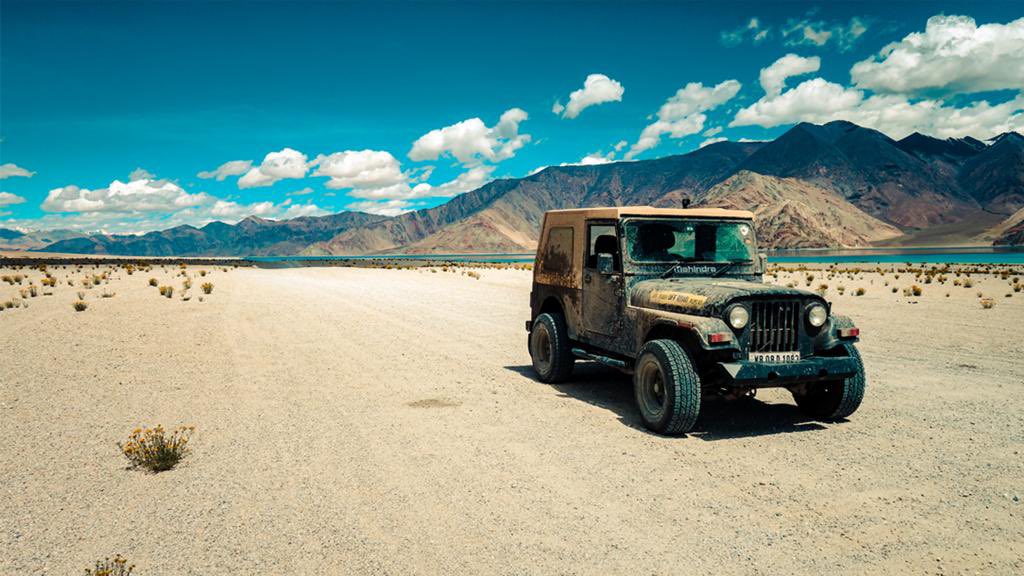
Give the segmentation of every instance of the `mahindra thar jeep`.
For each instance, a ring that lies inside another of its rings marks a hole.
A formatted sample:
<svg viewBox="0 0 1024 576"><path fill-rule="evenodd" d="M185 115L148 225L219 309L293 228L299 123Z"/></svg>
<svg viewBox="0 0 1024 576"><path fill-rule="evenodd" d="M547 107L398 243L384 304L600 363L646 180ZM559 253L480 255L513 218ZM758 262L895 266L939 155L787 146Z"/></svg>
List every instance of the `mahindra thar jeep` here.
<svg viewBox="0 0 1024 576"><path fill-rule="evenodd" d="M538 379L552 384L570 378L576 358L598 362L632 374L636 404L645 427L661 434L680 434L689 431L698 419L702 396L717 394L739 397L753 395L758 387L786 387L801 410L816 419L833 420L849 417L861 404L866 384L862 362L854 345L860 333L849 318L831 313L829 303L815 293L763 283L767 259L758 253L752 212L720 209L660 209L648 207L615 207L548 211L545 215L534 270L528 345Z"/></svg>

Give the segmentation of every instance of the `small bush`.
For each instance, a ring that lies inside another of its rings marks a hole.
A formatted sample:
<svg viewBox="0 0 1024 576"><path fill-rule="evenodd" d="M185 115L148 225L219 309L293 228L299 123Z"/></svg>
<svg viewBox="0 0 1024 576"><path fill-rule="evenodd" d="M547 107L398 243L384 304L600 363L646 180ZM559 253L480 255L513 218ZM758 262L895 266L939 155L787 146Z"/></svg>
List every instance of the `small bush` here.
<svg viewBox="0 0 1024 576"><path fill-rule="evenodd" d="M980 300L980 304L983 309L992 309L995 305L995 300L990 297L985 297Z"/></svg>
<svg viewBox="0 0 1024 576"><path fill-rule="evenodd" d="M82 300L76 300L72 305L74 310L78 312L85 311L88 307L88 303Z"/></svg>
<svg viewBox="0 0 1024 576"><path fill-rule="evenodd" d="M911 287L911 291L914 296L921 296L923 291L921 287L915 284Z"/></svg>
<svg viewBox="0 0 1024 576"><path fill-rule="evenodd" d="M158 280L155 278L150 278L149 281L149 286L153 287L157 287L158 285Z"/></svg>
<svg viewBox="0 0 1024 576"><path fill-rule="evenodd" d="M113 292L109 292L105 290L101 295L102 298L111 298L113 297L117 294Z"/></svg>
<svg viewBox="0 0 1024 576"><path fill-rule="evenodd" d="M164 296L169 299L173 297L174 288L171 286L160 286L159 291L160 295Z"/></svg>
<svg viewBox="0 0 1024 576"><path fill-rule="evenodd" d="M208 282L201 284L201 289L203 293L208 295L212 293L214 287L213 283Z"/></svg>
<svg viewBox="0 0 1024 576"><path fill-rule="evenodd" d="M183 290L189 290L192 286L192 284L191 279L186 277L183 281L182 286L183 286Z"/></svg>
<svg viewBox="0 0 1024 576"><path fill-rule="evenodd" d="M969 288L973 287L973 281L968 278L965 278L962 283L963 288Z"/></svg>
<svg viewBox="0 0 1024 576"><path fill-rule="evenodd" d="M856 297L857 296L863 296L866 292L866 290L862 287L858 287L855 292Z"/></svg>
<svg viewBox="0 0 1024 576"><path fill-rule="evenodd" d="M131 468L144 468L154 473L169 470L175 466L188 452L187 446L195 427L177 427L171 434L167 435L161 425L151 428L139 428L135 429L124 444L118 443L118 447L129 461Z"/></svg>
<svg viewBox="0 0 1024 576"><path fill-rule="evenodd" d="M101 561L97 560L92 569L87 568L85 571L85 576L131 576L136 565L128 565L127 560L119 555L115 555L114 559L107 558Z"/></svg>

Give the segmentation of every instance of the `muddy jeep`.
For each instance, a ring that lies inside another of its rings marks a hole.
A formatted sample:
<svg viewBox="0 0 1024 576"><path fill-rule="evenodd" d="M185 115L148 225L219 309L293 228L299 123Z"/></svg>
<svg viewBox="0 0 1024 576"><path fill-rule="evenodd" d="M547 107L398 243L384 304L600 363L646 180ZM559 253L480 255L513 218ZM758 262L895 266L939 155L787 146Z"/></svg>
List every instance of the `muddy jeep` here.
<svg viewBox="0 0 1024 576"><path fill-rule="evenodd" d="M753 395L759 387L786 387L801 410L816 419L835 420L849 416L859 407L865 391L865 375L855 344L860 332L847 317L831 314L829 303L815 293L763 283L767 259L758 253L752 212L720 209L661 209L646 207L615 207L549 211L545 214L534 270L528 344L537 378L552 384L570 378L576 358L593 361L633 374L635 400L645 427L662 434L682 434L692 429L699 415L702 397L715 394L736 398Z"/></svg>

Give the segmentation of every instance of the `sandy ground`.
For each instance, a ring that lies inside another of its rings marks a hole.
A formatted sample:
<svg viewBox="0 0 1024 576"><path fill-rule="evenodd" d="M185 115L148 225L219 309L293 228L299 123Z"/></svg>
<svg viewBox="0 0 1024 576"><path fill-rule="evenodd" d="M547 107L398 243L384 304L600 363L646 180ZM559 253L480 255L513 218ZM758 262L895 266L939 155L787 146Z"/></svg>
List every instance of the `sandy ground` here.
<svg viewBox="0 0 1024 576"><path fill-rule="evenodd" d="M80 288L65 285L69 270L58 270L55 294L28 299L29 306L0 311L0 574L78 574L95 559L121 552L137 565L136 574L656 574L879 574L1020 574L1024 569L1024 292L1005 299L1006 280L974 276L974 288L928 285L919 299L890 293L877 274L846 282L846 296L831 295L837 310L854 316L863 331L862 349L870 381L863 408L843 424L821 424L803 419L785 392L763 392L751 404L706 403L696 432L684 438L655 437L639 427L628 378L594 365L579 365L573 383L549 387L531 379L523 322L528 316L529 273L485 269L479 281L455 273L358 269L218 270L205 277L216 285L205 301L161 298L145 281L153 275L168 283L174 271L125 274L86 292L89 309L76 314L70 306ZM155 475L128 470L115 444L139 424L196 425L192 454L175 470ZM975 293L996 295L996 308L982 311ZM17 296L18 287L0 283L0 301ZM864 297L850 294L857 284L868 288Z"/></svg>

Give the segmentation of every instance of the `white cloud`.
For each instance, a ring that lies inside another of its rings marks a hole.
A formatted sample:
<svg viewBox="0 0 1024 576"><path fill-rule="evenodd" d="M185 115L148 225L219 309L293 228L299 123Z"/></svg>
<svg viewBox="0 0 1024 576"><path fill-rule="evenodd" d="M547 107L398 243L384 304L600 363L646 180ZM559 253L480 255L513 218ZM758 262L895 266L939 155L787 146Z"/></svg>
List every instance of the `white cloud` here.
<svg viewBox="0 0 1024 576"><path fill-rule="evenodd" d="M759 18L753 17L748 20L746 24L732 30L722 31L720 35L721 42L727 46L735 46L741 44L745 39L750 38L754 44L762 42L770 36L771 32L771 28L763 25Z"/></svg>
<svg viewBox="0 0 1024 576"><path fill-rule="evenodd" d="M140 167L138 167L130 173L129 177L129 181L144 180L155 180L156 176L148 171Z"/></svg>
<svg viewBox="0 0 1024 576"><path fill-rule="evenodd" d="M796 76L818 71L820 67L820 58L816 56L808 58L801 57L795 54L787 54L776 61L768 67L761 69L759 78L760 84L766 94L776 96L781 93L786 81L789 77Z"/></svg>
<svg viewBox="0 0 1024 576"><path fill-rule="evenodd" d="M167 180L140 179L124 183L116 179L106 188L90 190L71 185L51 190L42 204L43 210L54 212L146 212L172 211L199 205L210 199L205 193L189 194L179 186Z"/></svg>
<svg viewBox="0 0 1024 576"><path fill-rule="evenodd" d="M282 218L287 219L300 217L317 216L327 215L329 212L312 203L306 204L295 204L288 206L281 216Z"/></svg>
<svg viewBox="0 0 1024 576"><path fill-rule="evenodd" d="M310 187L305 187L301 189L287 193L288 196L298 196L311 194L315 191Z"/></svg>
<svg viewBox="0 0 1024 576"><path fill-rule="evenodd" d="M202 171L197 174L198 178L207 179L215 178L218 181L222 181L231 176L239 176L244 174L251 169L253 162L250 160L233 160L223 164L211 171Z"/></svg>
<svg viewBox="0 0 1024 576"><path fill-rule="evenodd" d="M573 91L569 96L568 104L564 106L557 101L551 110L556 114L561 114L562 118L573 119L578 117L581 112L588 107L604 103L621 101L624 93L624 89L621 83L603 74L589 74L585 80L583 88Z"/></svg>
<svg viewBox="0 0 1024 576"><path fill-rule="evenodd" d="M834 22L813 21L807 18L799 20L790 19L781 30L785 45L811 45L819 47L824 46L834 39L835 43L841 51L849 50L867 30L867 24L865 20L854 16L845 24Z"/></svg>
<svg viewBox="0 0 1024 576"><path fill-rule="evenodd" d="M358 188L380 188L407 182L407 176L402 170L399 161L386 151L363 150L359 151L346 151L318 157L313 163L319 166L312 176L327 176L331 179L326 183L326 187L333 189Z"/></svg>
<svg viewBox="0 0 1024 576"><path fill-rule="evenodd" d="M276 207L273 203L268 201L243 205L232 201L218 200L213 205L209 212L211 216L230 219L241 219L248 216L254 216L265 217L273 215L276 211Z"/></svg>
<svg viewBox="0 0 1024 576"><path fill-rule="evenodd" d="M886 46L877 55L857 63L851 69L852 80L859 87L873 90L877 92L910 93L933 91L945 93L972 93L992 90L1024 88L1024 17L1005 24L994 23L978 26L973 18L966 16L949 16L939 15L928 19L925 31L909 34L900 41Z"/></svg>
<svg viewBox="0 0 1024 576"><path fill-rule="evenodd" d="M0 180L12 177L23 177L30 178L36 174L33 172L18 166L12 163L7 163L0 165Z"/></svg>
<svg viewBox="0 0 1024 576"><path fill-rule="evenodd" d="M0 207L23 203L26 201L25 198L12 193L0 191Z"/></svg>
<svg viewBox="0 0 1024 576"><path fill-rule="evenodd" d="M409 201L404 200L394 199L381 202L367 200L351 203L346 206L347 209L357 211L387 216L396 216L414 210Z"/></svg>
<svg viewBox="0 0 1024 576"><path fill-rule="evenodd" d="M708 145L720 142L726 141L729 139L725 137L714 137L706 139L700 143L699 148L703 148Z"/></svg>
<svg viewBox="0 0 1024 576"><path fill-rule="evenodd" d="M451 197L459 194L477 189L492 180L493 166L475 166L460 174L454 179L443 184L426 189L422 188L422 184L413 189L420 188L420 196L428 195L433 196Z"/></svg>
<svg viewBox="0 0 1024 576"><path fill-rule="evenodd" d="M280 151L268 153L261 164L245 173L238 181L239 189L269 186L283 179L295 179L305 177L309 167L306 155L296 150L289 148L285 148Z"/></svg>
<svg viewBox="0 0 1024 576"><path fill-rule="evenodd" d="M737 80L727 80L713 87L706 87L699 83L689 83L666 101L657 112L657 120L643 129L639 138L625 155L625 159L632 159L637 155L658 145L663 134L667 134L674 139L701 132L704 128L706 117L704 113L721 105L734 97L742 86Z"/></svg>
<svg viewBox="0 0 1024 576"><path fill-rule="evenodd" d="M756 125L770 127L801 122L824 123L835 120L847 120L863 126L879 130L896 140L916 131L943 138L969 135L979 138L988 138L1003 132L1024 128L1024 96L1019 95L1014 99L994 105L982 100L963 107L951 106L936 100L911 100L904 96L892 94L866 95L864 91L847 87L818 78L813 78L777 95L766 94L762 99L738 111L730 126Z"/></svg>
<svg viewBox="0 0 1024 576"><path fill-rule="evenodd" d="M723 131L723 128L720 126L716 126L703 131L703 135L707 137L711 137L715 136Z"/></svg>
<svg viewBox="0 0 1024 576"><path fill-rule="evenodd" d="M467 167L476 165L484 161L497 162L513 157L517 151L531 139L529 135L519 133L519 124L528 118L527 113L519 108L512 108L503 113L495 126L488 128L480 118L471 118L443 128L433 130L422 136L414 142L408 156L412 161L436 160L444 156L451 156Z"/></svg>

